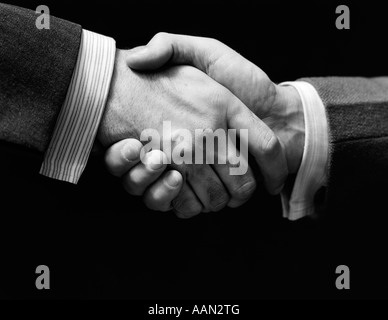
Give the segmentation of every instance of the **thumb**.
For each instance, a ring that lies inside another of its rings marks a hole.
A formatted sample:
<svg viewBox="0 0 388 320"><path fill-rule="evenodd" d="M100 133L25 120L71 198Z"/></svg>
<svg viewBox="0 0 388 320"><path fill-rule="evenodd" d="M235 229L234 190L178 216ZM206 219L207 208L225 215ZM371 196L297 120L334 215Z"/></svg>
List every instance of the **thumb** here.
<svg viewBox="0 0 388 320"><path fill-rule="evenodd" d="M135 139L126 139L118 142L114 144L106 151L105 156L105 160L106 166L108 170L111 174L115 176L120 177L134 166L140 161L140 153L143 146L141 142Z"/></svg>
<svg viewBox="0 0 388 320"><path fill-rule="evenodd" d="M155 35L146 46L139 47L129 50L126 61L128 66L133 69L142 70L154 70L159 68L170 62L175 65L182 64L187 64L197 68L207 74L207 68L211 63L211 61L215 60L225 53L225 50L220 50L220 48L232 51L231 49L211 39L189 36L165 33L162 32Z"/></svg>
<svg viewBox="0 0 388 320"><path fill-rule="evenodd" d="M165 65L169 61L173 55L173 48L170 41L166 41L161 37L156 36L145 46L140 46L128 51L126 60L127 64L131 69L140 70L153 70L158 69Z"/></svg>
<svg viewBox="0 0 388 320"><path fill-rule="evenodd" d="M255 159L259 166L264 179L264 183L270 194L275 195L280 193L283 188L288 175L288 170L284 147L273 131L260 119L247 108L237 98L229 105L227 115L228 127L236 129L240 134L240 150L245 147ZM246 131L247 135L241 135L243 129Z"/></svg>

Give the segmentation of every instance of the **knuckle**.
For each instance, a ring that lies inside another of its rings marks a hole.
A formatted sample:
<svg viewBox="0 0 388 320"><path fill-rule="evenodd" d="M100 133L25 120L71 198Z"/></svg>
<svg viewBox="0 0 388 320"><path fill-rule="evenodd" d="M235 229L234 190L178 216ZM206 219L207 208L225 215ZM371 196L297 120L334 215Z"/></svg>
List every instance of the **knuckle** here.
<svg viewBox="0 0 388 320"><path fill-rule="evenodd" d="M163 203L158 209L154 209L155 211L166 212L170 211L172 209L170 205L166 203Z"/></svg>
<svg viewBox="0 0 388 320"><path fill-rule="evenodd" d="M280 143L276 135L270 130L268 130L264 135L261 140L262 151L264 155L270 158L273 158L277 156L280 149Z"/></svg>
<svg viewBox="0 0 388 320"><path fill-rule="evenodd" d="M157 32L159 33L155 34L154 38L155 40L159 40L162 41L167 39L169 35L167 32Z"/></svg>
<svg viewBox="0 0 388 320"><path fill-rule="evenodd" d="M201 212L201 210L186 212L183 213L175 210L176 216L181 219L189 219L194 217L195 216L199 215Z"/></svg>
<svg viewBox="0 0 388 320"><path fill-rule="evenodd" d="M248 200L256 189L256 181L252 179L250 179L232 191L232 194L233 198L238 199L236 200L244 201Z"/></svg>
<svg viewBox="0 0 388 320"><path fill-rule="evenodd" d="M267 86L265 101L267 101L268 104L272 105L276 99L277 95L277 87L273 82L269 80L267 83L268 88Z"/></svg>
<svg viewBox="0 0 388 320"><path fill-rule="evenodd" d="M251 70L252 76L258 88L261 88L255 93L257 94L252 95L252 100L251 104L254 111L259 114L266 110L273 105L277 95L277 90L276 86L267 76L267 75L252 68Z"/></svg>
<svg viewBox="0 0 388 320"><path fill-rule="evenodd" d="M208 88L210 89L207 101L209 101L209 104L211 107L209 111L217 121L224 118L229 107L234 105L234 98L232 94L228 90L221 86L220 87L218 83L213 86Z"/></svg>
<svg viewBox="0 0 388 320"><path fill-rule="evenodd" d="M209 37L205 39L207 40L207 46L208 48L212 48L214 50L219 48L225 46L222 42L215 38Z"/></svg>
<svg viewBox="0 0 388 320"><path fill-rule="evenodd" d="M190 218L201 213L202 209L202 208L199 204L194 201L183 196L178 196L177 198L172 201L172 205L177 216L181 218Z"/></svg>
<svg viewBox="0 0 388 320"><path fill-rule="evenodd" d="M223 197L223 198L216 202L212 203L211 207L211 211L213 212L217 212L221 210L226 207L229 202L229 197Z"/></svg>
<svg viewBox="0 0 388 320"><path fill-rule="evenodd" d="M210 182L207 190L209 197L209 202L210 210L213 211L218 211L222 209L228 204L229 200L229 196L225 190L224 187L213 181L211 182Z"/></svg>
<svg viewBox="0 0 388 320"><path fill-rule="evenodd" d="M210 43L208 44L215 44L218 40L212 37L206 37L205 40L206 40Z"/></svg>
<svg viewBox="0 0 388 320"><path fill-rule="evenodd" d="M184 214L183 214L180 212L174 209L174 212L178 218L183 219L188 219L191 217L189 217Z"/></svg>

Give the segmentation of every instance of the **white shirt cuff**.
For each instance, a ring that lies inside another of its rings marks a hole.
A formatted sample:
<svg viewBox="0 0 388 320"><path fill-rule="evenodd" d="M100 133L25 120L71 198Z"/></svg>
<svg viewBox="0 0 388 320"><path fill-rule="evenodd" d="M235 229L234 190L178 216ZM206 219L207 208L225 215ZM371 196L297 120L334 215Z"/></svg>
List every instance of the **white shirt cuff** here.
<svg viewBox="0 0 388 320"><path fill-rule="evenodd" d="M114 66L115 54L115 40L83 29L78 58L64 104L59 114L53 135L41 166L40 173L48 177L73 183L77 183L87 163L97 132L109 91Z"/></svg>
<svg viewBox="0 0 388 320"><path fill-rule="evenodd" d="M305 124L305 140L304 151L300 168L297 174L293 189L290 195L283 191L281 195L284 218L294 221L307 216L311 216L315 214L314 197L317 191L326 184L327 173L329 137L328 136L328 124L324 105L315 88L307 82L298 81L296 82L287 82L280 84L284 86L292 86L299 92L303 105Z"/></svg>

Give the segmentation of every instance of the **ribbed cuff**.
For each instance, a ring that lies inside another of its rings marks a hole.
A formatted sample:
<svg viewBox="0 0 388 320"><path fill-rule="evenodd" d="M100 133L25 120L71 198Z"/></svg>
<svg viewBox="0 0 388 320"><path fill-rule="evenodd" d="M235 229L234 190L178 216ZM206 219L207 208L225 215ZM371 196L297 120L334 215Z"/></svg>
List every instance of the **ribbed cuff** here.
<svg viewBox="0 0 388 320"><path fill-rule="evenodd" d="M85 30L83 30L79 53L77 62L64 104L59 114L53 135L41 166L40 173L48 177L73 183L77 183L87 163L97 132L109 91L114 66L115 54L115 43L114 39Z"/></svg>
<svg viewBox="0 0 388 320"><path fill-rule="evenodd" d="M284 86L292 86L299 92L303 105L305 124L305 140L304 151L300 168L297 174L293 189L290 195L283 191L281 195L283 210L283 216L293 221L300 219L306 216L312 216L315 212L314 201L314 197L317 191L325 184L327 175L326 169L328 162L328 147L329 143L328 130L328 124L324 105L315 88L307 82L298 81L296 82L287 82L280 84Z"/></svg>

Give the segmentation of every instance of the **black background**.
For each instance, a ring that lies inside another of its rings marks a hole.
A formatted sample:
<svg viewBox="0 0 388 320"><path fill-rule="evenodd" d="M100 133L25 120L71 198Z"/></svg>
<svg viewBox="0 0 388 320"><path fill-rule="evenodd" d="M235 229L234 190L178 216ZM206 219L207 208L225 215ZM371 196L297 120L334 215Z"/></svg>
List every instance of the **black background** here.
<svg viewBox="0 0 388 320"><path fill-rule="evenodd" d="M2 143L0 162L1 173L0 256L0 298L101 298L164 299L190 298L194 299L317 298L386 298L388 294L386 251L386 209L381 208L387 188L369 198L353 199L353 203L341 202L326 219L293 223L281 219L280 199L269 197L260 187L249 203L238 209L203 215L187 221L180 220L170 213L157 213L146 210L140 199L128 196L115 178L108 175L99 157L92 158L78 186L52 180L38 175L42 155ZM61 2L15 1L11 3L35 10L40 3L48 5L52 15L81 24L83 28L116 38L117 48L128 48L146 43L159 31L218 38L259 66L276 82L296 79L306 76L373 76L388 75L386 11L383 5L371 2L221 1L125 1L91 2L71 1ZM51 290L39 291L35 288L35 268L42 264L49 266L51 273ZM346 264L351 270L351 290L341 292L335 288L336 266ZM350 7L351 30L337 30L335 9L342 3Z"/></svg>

